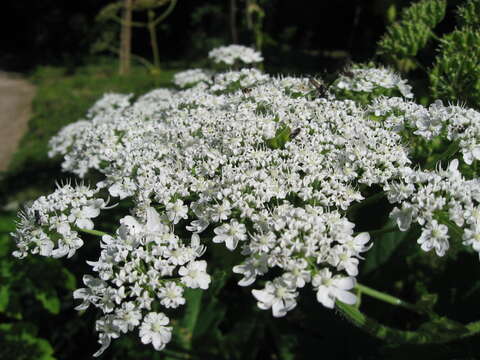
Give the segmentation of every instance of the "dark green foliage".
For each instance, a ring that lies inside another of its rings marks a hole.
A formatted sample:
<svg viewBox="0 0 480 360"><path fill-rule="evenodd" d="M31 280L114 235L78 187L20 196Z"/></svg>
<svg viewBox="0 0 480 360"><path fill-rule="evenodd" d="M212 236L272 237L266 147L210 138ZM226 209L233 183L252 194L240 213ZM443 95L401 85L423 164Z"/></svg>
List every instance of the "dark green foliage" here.
<svg viewBox="0 0 480 360"><path fill-rule="evenodd" d="M409 7L404 9L402 13L402 22L407 23L407 22L416 23L422 23L430 28L434 28L444 17L447 3L446 0L422 0L421 2L415 3Z"/></svg>
<svg viewBox="0 0 480 360"><path fill-rule="evenodd" d="M8 233L14 230L13 221L13 214L0 214L0 359L13 360L30 359L53 360L54 351L50 342L43 338L39 333L39 327L46 314L58 315L61 310L62 303L67 307L66 302L71 302L71 292L77 287L75 278L58 260L50 259L46 260L32 257L24 260L15 259L11 254L14 249L14 245Z"/></svg>
<svg viewBox="0 0 480 360"><path fill-rule="evenodd" d="M480 103L480 79L478 75L480 71L480 0L465 0L456 10L456 21L458 26L451 32L446 34L438 34L438 25L446 15L446 0L423 0L408 7L403 11L401 21L390 26L378 45L377 53L399 70L405 72L417 69L422 69L424 78L428 79L430 90L428 96L429 103L436 99L456 103L461 103L474 108L478 108ZM435 47L437 52L432 52Z"/></svg>
<svg viewBox="0 0 480 360"><path fill-rule="evenodd" d="M383 37L378 44L378 53L390 61L399 61L407 57L415 57L420 50L424 48L434 35L432 31L445 16L446 4L446 0L423 0L402 11L402 20L387 28L387 32Z"/></svg>
<svg viewBox="0 0 480 360"><path fill-rule="evenodd" d="M471 107L478 107L480 101L480 29L475 30L470 27L464 27L456 30L442 38L440 44L434 66L429 74L432 93L432 97L438 98L455 103L459 102L464 103Z"/></svg>
<svg viewBox="0 0 480 360"><path fill-rule="evenodd" d="M19 322L14 324L0 324L0 358L6 360L28 360L32 359L45 360L55 360L55 357L52 356L54 351L49 342L44 339L37 337L37 329L31 324L26 324Z"/></svg>
<svg viewBox="0 0 480 360"><path fill-rule="evenodd" d="M421 22L407 22L405 23L397 23L388 28L388 33L381 41L379 44L379 53L386 57L394 59L411 56L416 56L419 50L423 49L432 36L432 32L429 26Z"/></svg>
<svg viewBox="0 0 480 360"><path fill-rule="evenodd" d="M457 11L457 21L459 25L463 27L468 26L474 27L477 31L480 26L480 0L468 0L464 5L459 7Z"/></svg>

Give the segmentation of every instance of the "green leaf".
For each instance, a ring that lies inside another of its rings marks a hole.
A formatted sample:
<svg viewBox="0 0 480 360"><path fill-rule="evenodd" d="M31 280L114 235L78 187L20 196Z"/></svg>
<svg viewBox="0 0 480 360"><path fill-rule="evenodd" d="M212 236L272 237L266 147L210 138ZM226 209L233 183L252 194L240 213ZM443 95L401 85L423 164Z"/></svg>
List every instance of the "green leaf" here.
<svg viewBox="0 0 480 360"><path fill-rule="evenodd" d="M64 282L65 289L72 290L72 291L76 289L77 288L76 283L76 279L74 275L69 271L65 268L62 268L62 273L64 277L65 281Z"/></svg>
<svg viewBox="0 0 480 360"><path fill-rule="evenodd" d="M457 20L461 26L470 26L475 27L480 25L480 16L479 18L480 10L480 0L470 0L465 2L462 6L458 8L457 13Z"/></svg>
<svg viewBox="0 0 480 360"><path fill-rule="evenodd" d="M55 290L52 289L47 292L45 291L41 291L35 294L35 298L41 302L44 308L53 314L58 314L60 311L60 302L56 293Z"/></svg>
<svg viewBox="0 0 480 360"><path fill-rule="evenodd" d="M5 234L0 234L0 257L5 257L9 255L10 249L11 240L9 236Z"/></svg>
<svg viewBox="0 0 480 360"><path fill-rule="evenodd" d="M286 126L279 128L276 133L275 137L266 141L267 145L272 149L280 149L284 148L285 144L290 140L291 129L287 126Z"/></svg>
<svg viewBox="0 0 480 360"><path fill-rule="evenodd" d="M14 231L15 231L15 216L11 215L2 215L4 214L0 215L0 233L8 233Z"/></svg>
<svg viewBox="0 0 480 360"><path fill-rule="evenodd" d="M55 360L53 347L51 345L47 340L37 337L37 329L31 323L17 323L13 324L0 324L0 358L3 360L29 360L33 359L38 360Z"/></svg>
<svg viewBox="0 0 480 360"><path fill-rule="evenodd" d="M6 309L9 303L9 292L10 288L9 285L5 285L7 286L1 286L0 289L0 312L4 312Z"/></svg>

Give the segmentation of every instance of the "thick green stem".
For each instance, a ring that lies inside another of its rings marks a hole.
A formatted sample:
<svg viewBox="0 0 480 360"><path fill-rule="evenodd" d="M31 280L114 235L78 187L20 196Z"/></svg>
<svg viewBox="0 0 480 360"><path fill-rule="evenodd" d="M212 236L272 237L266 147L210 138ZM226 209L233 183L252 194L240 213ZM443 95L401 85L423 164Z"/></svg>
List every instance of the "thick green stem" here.
<svg viewBox="0 0 480 360"><path fill-rule="evenodd" d="M102 231L91 229L93 230L80 228L77 227L76 229L77 231L92 235L98 236L111 235L107 233Z"/></svg>
<svg viewBox="0 0 480 360"><path fill-rule="evenodd" d="M422 313L421 309L417 308L415 305L411 304L393 296L379 291L368 287L364 285L357 283L355 287L357 289L363 294L364 294L377 299L393 305L402 307L411 310L415 312Z"/></svg>
<svg viewBox="0 0 480 360"><path fill-rule="evenodd" d="M401 344L433 344L444 343L472 336L480 333L480 321L470 323L466 325L459 325L455 331L431 331L433 332L419 330L415 331L406 331L393 328L380 324L375 320L367 316L354 307L337 301L336 307L345 317L347 320L376 338L392 343Z"/></svg>

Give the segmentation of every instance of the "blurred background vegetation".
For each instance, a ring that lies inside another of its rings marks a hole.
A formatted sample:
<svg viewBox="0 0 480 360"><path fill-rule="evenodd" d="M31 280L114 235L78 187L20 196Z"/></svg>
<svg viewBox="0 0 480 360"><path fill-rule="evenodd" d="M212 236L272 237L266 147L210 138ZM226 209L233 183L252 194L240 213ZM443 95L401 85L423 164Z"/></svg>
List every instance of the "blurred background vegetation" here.
<svg viewBox="0 0 480 360"><path fill-rule="evenodd" d="M17 261L10 256L13 246L8 234L14 229L15 212L21 204L53 190L55 180L71 177L60 170L59 159L47 158L47 141L63 126L81 118L96 99L106 92L132 93L137 96L154 88L170 86L173 74L179 70L204 66L208 51L219 45L239 43L260 48L265 58L264 70L270 73L309 74L330 77L350 63L373 61L393 67L414 84L417 99L426 104L437 98L447 101L461 102L478 109L480 102L480 1L456 1L430 0L417 3L405 0L340 0L331 2L296 2L281 0L179 0L169 9L173 1L138 0L143 5L131 11L131 67L125 70L125 40L123 7L128 1L2 0L0 15L0 70L24 73L37 87L29 127L7 171L0 176L0 359L86 359L98 348L94 329L95 311L78 314L73 308L72 291L89 270L83 259L93 260L99 250L94 240L69 261L39 258ZM319 357L341 359L480 359L479 336L455 342L415 346L402 344L394 339L378 340L353 327L334 312L322 308L307 289L299 307L285 318L273 319L269 312L258 311L248 289L239 288L229 273L216 272L211 289L204 293L192 291L183 314L179 312L174 343L164 353L156 353L148 346L141 345L135 335L118 340L101 358L108 359L310 359ZM368 254L360 273L361 282L412 302L422 301L450 321L429 324L429 331L445 332L460 331L460 324L480 319L480 270L477 257L471 253L455 252L444 258L419 252L415 239L419 235L413 230L405 234L387 234L375 239L376 245ZM361 306L366 313L388 325L411 330L423 322L420 316L366 298ZM387 226L388 202L379 202L354 215L358 221L372 228ZM215 247L212 257L226 269L237 261L228 251ZM111 219L100 219L100 228L109 229Z"/></svg>

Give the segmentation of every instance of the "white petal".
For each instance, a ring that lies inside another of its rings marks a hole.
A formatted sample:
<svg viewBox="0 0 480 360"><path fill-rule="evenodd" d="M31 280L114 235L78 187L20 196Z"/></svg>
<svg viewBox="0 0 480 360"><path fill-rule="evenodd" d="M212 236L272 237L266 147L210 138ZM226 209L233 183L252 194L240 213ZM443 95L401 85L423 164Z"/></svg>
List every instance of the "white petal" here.
<svg viewBox="0 0 480 360"><path fill-rule="evenodd" d="M356 244L365 244L370 240L370 236L369 233L365 232L358 234L354 239Z"/></svg>
<svg viewBox="0 0 480 360"><path fill-rule="evenodd" d="M252 290L252 293L256 299L260 302L267 304L269 304L270 307L275 298L272 294L264 290L254 290L256 289Z"/></svg>
<svg viewBox="0 0 480 360"><path fill-rule="evenodd" d="M100 213L100 209L92 206L87 206L82 208L82 214L86 217L90 218L94 218L98 216Z"/></svg>
<svg viewBox="0 0 480 360"><path fill-rule="evenodd" d="M335 294L336 298L342 302L347 304L352 305L356 303L357 297L352 293L344 290L338 289L336 289Z"/></svg>
<svg viewBox="0 0 480 360"><path fill-rule="evenodd" d="M149 232L154 232L161 231L161 230L163 226L162 225L160 216L156 210L152 207L148 207L146 211L147 216L147 220L146 227Z"/></svg>
<svg viewBox="0 0 480 360"><path fill-rule="evenodd" d="M79 228L90 230L94 228L94 224L90 219L84 218L82 219L77 219L75 223Z"/></svg>
<svg viewBox="0 0 480 360"><path fill-rule="evenodd" d="M272 306L272 312L274 317L281 317L285 316L287 312L282 301L277 300L277 301L274 302Z"/></svg>
<svg viewBox="0 0 480 360"><path fill-rule="evenodd" d="M355 282L355 278L351 277L340 277L342 278L338 278L334 279L334 281L335 287L340 289L347 290L351 289L355 286L356 280Z"/></svg>
<svg viewBox="0 0 480 360"><path fill-rule="evenodd" d="M320 287L318 291L317 292L317 301L321 303L324 306L328 308L333 309L334 305L334 300L330 295L328 290L324 287Z"/></svg>

